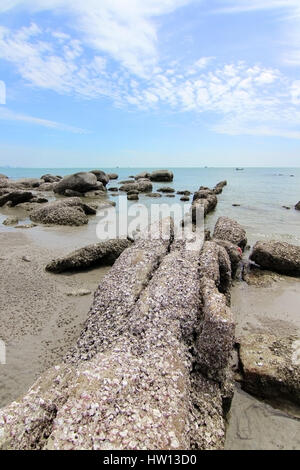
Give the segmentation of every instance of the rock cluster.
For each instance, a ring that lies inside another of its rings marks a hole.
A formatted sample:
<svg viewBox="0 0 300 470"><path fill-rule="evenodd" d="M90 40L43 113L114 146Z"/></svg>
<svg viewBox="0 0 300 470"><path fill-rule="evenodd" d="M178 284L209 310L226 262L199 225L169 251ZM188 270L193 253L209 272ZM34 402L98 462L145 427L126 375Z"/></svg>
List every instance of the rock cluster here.
<svg viewBox="0 0 300 470"><path fill-rule="evenodd" d="M45 224L80 226L88 223L88 215L96 215L96 209L89 205L83 203L80 198L73 198L63 199L48 203L31 211L30 217L33 222Z"/></svg>
<svg viewBox="0 0 300 470"><path fill-rule="evenodd" d="M0 449L95 449L99 450L134 449L169 450L190 449L222 449L225 441L225 412L232 396L231 379L228 373L229 358L233 343L234 325L225 297L221 292L224 278L223 265L226 258L228 273L230 277L230 263L226 251L213 242L211 249L215 252L211 257L220 277L216 276L206 263L207 258L201 248L193 251L187 250L183 241L173 241L173 230L165 237L164 226L172 227L169 221L161 224L149 233L141 233L135 242L121 254L96 291L89 317L75 346L67 355L63 363L47 371L33 386L23 398L0 411Z"/></svg>

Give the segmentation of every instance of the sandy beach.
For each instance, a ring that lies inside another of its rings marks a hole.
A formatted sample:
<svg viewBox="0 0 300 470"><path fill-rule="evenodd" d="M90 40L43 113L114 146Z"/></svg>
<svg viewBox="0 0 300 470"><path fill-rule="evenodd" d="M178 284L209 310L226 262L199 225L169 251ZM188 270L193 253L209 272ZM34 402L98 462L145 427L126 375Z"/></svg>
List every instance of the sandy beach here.
<svg viewBox="0 0 300 470"><path fill-rule="evenodd" d="M93 293L103 277L109 268L101 268L86 272L69 275L53 275L45 271L45 265L53 258L67 253L71 250L51 245L51 237L47 236L40 244L33 242L24 229L12 232L0 232L0 261L1 265L0 306L1 339L6 342L7 352L7 365L0 365L0 403L1 407L17 398L26 391L40 374L48 368L59 362L67 350L78 337L90 307ZM91 292L88 296L73 296L67 295L83 288ZM48 247L43 246L47 242Z"/></svg>
<svg viewBox="0 0 300 470"><path fill-rule="evenodd" d="M73 229L47 228L34 233L35 229L27 230L17 230L0 233L0 254L1 272L0 295L1 335L7 346L7 365L1 365L0 386L0 406L2 407L21 396L45 370L59 362L78 337L91 305L93 293L109 269L105 267L77 273L56 275L45 272L44 266L53 258L64 255L71 251L66 242L68 238L72 250L80 244L80 240L68 236ZM244 334L254 332L264 332L284 334L293 334L300 329L299 307L300 299L299 280L282 276L268 287L249 286L244 281L236 281L232 290L232 308L235 318L237 339ZM277 408L261 401L240 390L238 383L228 421L226 449L297 449L300 445L300 422L296 417L296 411L293 407ZM84 296L73 296L67 295L83 288L92 293ZM56 237L62 240L59 248Z"/></svg>

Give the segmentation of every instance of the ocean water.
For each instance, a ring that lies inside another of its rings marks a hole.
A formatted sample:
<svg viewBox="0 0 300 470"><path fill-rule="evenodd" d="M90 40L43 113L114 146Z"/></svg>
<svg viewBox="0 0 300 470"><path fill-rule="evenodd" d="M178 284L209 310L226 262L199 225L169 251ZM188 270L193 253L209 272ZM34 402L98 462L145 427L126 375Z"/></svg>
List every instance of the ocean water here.
<svg viewBox="0 0 300 470"><path fill-rule="evenodd" d="M166 184L176 190L185 190L196 191L201 185L211 187L215 186L219 181L226 179L228 184L224 189L222 194L218 196L219 202L216 211L207 217L206 224L211 230L219 215L225 215L235 219L246 228L250 245L261 239L276 239L300 245L300 212L294 209L295 204L300 200L300 168L245 168L241 172L233 168L168 168L174 172L174 182ZM87 171L92 168L55 169L51 168L42 169L34 168L0 168L0 172L14 179L26 177L39 177L46 173L58 174L63 176L79 171ZM109 182L111 186L117 186L119 181L145 170L145 168L102 168L107 172L113 172L119 174L119 180ZM159 199L154 199L141 195L139 202L147 205L165 202L169 204L180 201L180 195L173 198L164 197ZM160 183L154 183L153 192L164 185ZM118 197L111 197L118 205ZM240 204L240 207L233 207L233 204ZM289 206L289 210L281 206Z"/></svg>

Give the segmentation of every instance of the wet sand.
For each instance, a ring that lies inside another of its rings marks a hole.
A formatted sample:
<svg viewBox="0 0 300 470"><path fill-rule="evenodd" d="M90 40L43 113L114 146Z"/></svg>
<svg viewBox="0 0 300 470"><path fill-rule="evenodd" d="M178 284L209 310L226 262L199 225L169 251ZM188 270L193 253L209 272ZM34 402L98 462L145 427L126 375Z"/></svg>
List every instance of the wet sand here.
<svg viewBox="0 0 300 470"><path fill-rule="evenodd" d="M237 383L229 418L226 441L226 449L241 450L278 450L283 449L287 450L300 449L300 409L293 405L286 403L266 403L242 391ZM280 280L274 282L268 287L249 286L244 282L236 282L232 290L232 309L236 323L236 336L237 340L244 335L258 332L279 335L300 335L300 280L280 275Z"/></svg>
<svg viewBox="0 0 300 470"><path fill-rule="evenodd" d="M75 249L97 241L95 230L96 226L96 218L92 218L88 227L38 227L26 230L1 227L0 238L0 337L7 344L7 365L0 365L0 407L14 400L28 390L38 376L49 367L60 362L65 353L78 337L92 302L92 294L110 268L100 268L89 271L72 274L55 275L45 272L44 267L53 258L64 255ZM238 340L242 335L254 332L265 332L279 334L299 334L300 328L300 280L282 276L269 287L248 286L245 282L235 282L232 292L232 308L236 321L236 335ZM273 407L243 392L237 385L229 420L226 445L226 449L300 449L300 421L292 417L292 412ZM90 290L91 294L83 297L69 297L67 293L82 288ZM7 215L11 215L9 209Z"/></svg>
<svg viewBox="0 0 300 470"><path fill-rule="evenodd" d="M59 362L67 350L78 337L92 302L92 294L109 268L101 268L90 271L73 274L55 275L45 272L44 266L53 258L70 252L74 247L54 244L49 235L43 238L41 230L39 236L40 244L32 240L32 233L36 229L0 232L0 337L6 344L7 365L0 365L0 407L17 398L28 389L39 375L49 367ZM83 288L91 291L90 295L79 297L67 296L69 292ZM77 240L76 245L81 246L81 242ZM24 262L23 257L29 260Z"/></svg>

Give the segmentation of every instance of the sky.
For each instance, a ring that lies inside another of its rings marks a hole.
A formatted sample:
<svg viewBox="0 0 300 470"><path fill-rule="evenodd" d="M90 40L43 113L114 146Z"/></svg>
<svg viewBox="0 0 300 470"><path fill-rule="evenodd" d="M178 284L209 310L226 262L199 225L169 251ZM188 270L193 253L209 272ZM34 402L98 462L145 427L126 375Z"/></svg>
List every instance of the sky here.
<svg viewBox="0 0 300 470"><path fill-rule="evenodd" d="M41 167L110 167L293 166L300 166L300 0L0 0L0 166Z"/></svg>

